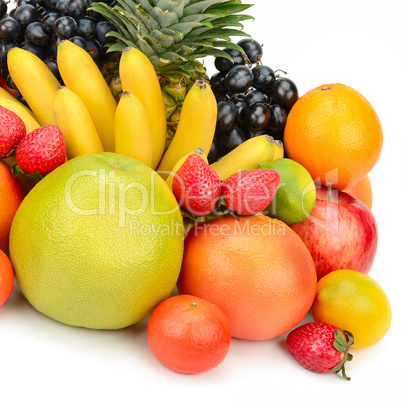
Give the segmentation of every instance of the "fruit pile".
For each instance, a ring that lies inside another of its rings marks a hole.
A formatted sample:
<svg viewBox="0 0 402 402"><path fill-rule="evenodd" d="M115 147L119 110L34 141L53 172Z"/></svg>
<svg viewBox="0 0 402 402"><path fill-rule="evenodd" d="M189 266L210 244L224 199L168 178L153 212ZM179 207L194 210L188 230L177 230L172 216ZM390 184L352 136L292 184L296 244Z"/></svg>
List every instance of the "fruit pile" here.
<svg viewBox="0 0 402 402"><path fill-rule="evenodd" d="M230 59L220 56L215 59L215 66L218 72L211 76L210 82L218 103L218 112L216 130L213 143L208 158L211 164L228 153L246 140L264 134L269 134L276 140L282 142L288 113L298 98L298 91L294 82L286 77L279 77L271 67L262 64L263 48L256 40L248 38L236 42L241 50L229 48L223 50L232 58Z"/></svg>
<svg viewBox="0 0 402 402"><path fill-rule="evenodd" d="M39 312L65 324L89 328L116 329L129 326L148 318L147 342L154 356L173 371L196 374L216 367L229 351L231 338L265 340L287 334L286 347L299 363L315 373L341 372L346 380L345 363L352 360L351 347L368 347L383 339L391 325L391 308L384 290L368 275L376 255L378 230L371 208L371 185L367 175L380 157L383 136L380 122L370 103L353 88L339 84L322 85L299 97L295 83L262 64L262 46L242 31L242 22L253 17L241 13L251 7L238 1L156 1L118 0L110 4L78 0L41 1L37 3L22 1L0 20L2 71L8 83L0 92L0 159L0 201L10 206L0 210L0 306L11 294L15 277L24 296ZM213 55L218 72L209 79L200 58ZM310 310L314 323L299 325ZM234 44L229 36L248 36ZM21 190L25 179L36 178ZM170 296L176 286L180 295Z"/></svg>

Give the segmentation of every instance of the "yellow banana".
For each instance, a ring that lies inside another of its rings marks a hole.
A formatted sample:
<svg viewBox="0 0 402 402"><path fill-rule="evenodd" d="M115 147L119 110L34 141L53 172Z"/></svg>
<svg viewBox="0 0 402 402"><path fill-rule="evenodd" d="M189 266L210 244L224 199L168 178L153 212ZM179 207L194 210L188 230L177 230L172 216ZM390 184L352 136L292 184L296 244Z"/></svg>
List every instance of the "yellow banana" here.
<svg viewBox="0 0 402 402"><path fill-rule="evenodd" d="M61 85L51 71L42 60L32 53L23 49L15 47L10 50L7 55L7 63L9 72L14 82L30 107L41 126L51 124L56 125L56 121L53 106L55 90Z"/></svg>
<svg viewBox="0 0 402 402"><path fill-rule="evenodd" d="M12 100L14 99L17 100L16 98L7 91L4 88L0 87L0 98L4 98Z"/></svg>
<svg viewBox="0 0 402 402"><path fill-rule="evenodd" d="M207 164L208 162L207 156L205 153L202 148L196 148L182 157L181 157L165 180L171 190L172 186L173 178L175 174L188 157L193 154L197 154L201 156Z"/></svg>
<svg viewBox="0 0 402 402"><path fill-rule="evenodd" d="M14 98L14 100L9 99L0 97L0 105L7 109L11 110L19 116L23 121L25 125L27 134L35 129L40 127L40 125L33 115L31 111L24 105Z"/></svg>
<svg viewBox="0 0 402 402"><path fill-rule="evenodd" d="M204 150L205 154L208 155L213 140L217 117L217 105L215 97L209 85L204 80L197 80L188 93L183 103L180 119L176 132L158 167L158 171L162 176L167 175L171 172L175 165L181 157L196 148L200 148Z"/></svg>
<svg viewBox="0 0 402 402"><path fill-rule="evenodd" d="M274 140L274 152L272 160L281 159L279 158L284 158L284 149L283 142L280 140Z"/></svg>
<svg viewBox="0 0 402 402"><path fill-rule="evenodd" d="M105 151L113 152L115 150L114 131L114 118L116 107L116 102L107 84L98 67L89 54L82 48L67 40L63 40L58 46L57 51L57 60L60 73L66 87L73 91L82 100L89 112Z"/></svg>
<svg viewBox="0 0 402 402"><path fill-rule="evenodd" d="M128 91L137 97L144 106L147 113L150 126L152 145L152 168L156 168L161 158L165 148L166 140L166 118L162 94L157 75L149 59L139 50L128 46L122 53L119 65L119 73L123 91Z"/></svg>
<svg viewBox="0 0 402 402"><path fill-rule="evenodd" d="M4 89L0 87L0 99L6 99L10 100L14 102L18 105L28 113L30 114L32 118L34 118L37 122L37 119L33 112L26 106L16 98L7 91Z"/></svg>
<svg viewBox="0 0 402 402"><path fill-rule="evenodd" d="M152 165L152 146L150 126L146 110L140 100L134 95L126 91L122 95L117 106L115 117L115 131L116 153L126 155L138 160L150 166Z"/></svg>
<svg viewBox="0 0 402 402"><path fill-rule="evenodd" d="M54 102L54 107L57 123L65 139L67 159L70 159L80 155L96 152L103 152L103 147L91 117L85 105L79 97L75 93L65 86L61 86L56 90Z"/></svg>
<svg viewBox="0 0 402 402"><path fill-rule="evenodd" d="M240 170L244 170L257 169L261 162L267 162L272 160L274 153L274 138L268 135L261 135L247 140L235 148L230 152L211 165L211 166L217 173L221 180L224 180L233 174Z"/></svg>

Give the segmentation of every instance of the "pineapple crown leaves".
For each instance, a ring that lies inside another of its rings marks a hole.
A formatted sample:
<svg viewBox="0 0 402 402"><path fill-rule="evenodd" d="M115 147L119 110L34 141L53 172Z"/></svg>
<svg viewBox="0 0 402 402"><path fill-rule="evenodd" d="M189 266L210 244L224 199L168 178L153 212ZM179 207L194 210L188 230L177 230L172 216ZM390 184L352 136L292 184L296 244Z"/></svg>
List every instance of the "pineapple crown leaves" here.
<svg viewBox="0 0 402 402"><path fill-rule="evenodd" d="M230 48L242 51L239 46L231 42L231 36L251 36L242 31L244 21L254 17L240 13L251 7L251 4L244 4L239 0L146 0L117 0L113 7L101 2L93 2L88 9L98 12L115 25L116 31L109 32L108 36L116 38L114 42L107 44L109 52L120 51L129 46L139 49L149 58L158 74L175 73L180 72L191 76L194 71L205 72L198 59L211 55L215 57L223 57L230 60L231 56L219 48Z"/></svg>

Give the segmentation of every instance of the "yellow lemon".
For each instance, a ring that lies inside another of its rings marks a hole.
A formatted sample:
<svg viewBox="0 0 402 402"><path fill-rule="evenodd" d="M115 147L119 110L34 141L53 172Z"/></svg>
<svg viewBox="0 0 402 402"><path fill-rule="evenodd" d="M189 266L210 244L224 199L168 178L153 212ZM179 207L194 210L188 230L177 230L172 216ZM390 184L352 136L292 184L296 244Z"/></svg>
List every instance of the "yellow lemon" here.
<svg viewBox="0 0 402 402"><path fill-rule="evenodd" d="M352 270L338 270L330 273L320 279L317 286L317 294L311 310L314 321L327 323L350 332L354 335L355 341L353 347L360 348L370 346L381 340L386 334L390 328L392 316L390 303L384 291L375 280L363 273Z"/></svg>

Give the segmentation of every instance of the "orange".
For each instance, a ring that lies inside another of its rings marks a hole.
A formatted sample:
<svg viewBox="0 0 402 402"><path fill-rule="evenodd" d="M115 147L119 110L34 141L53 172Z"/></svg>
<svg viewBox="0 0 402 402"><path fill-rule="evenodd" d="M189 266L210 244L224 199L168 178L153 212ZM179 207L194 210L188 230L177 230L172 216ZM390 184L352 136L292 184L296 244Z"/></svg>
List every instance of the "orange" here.
<svg viewBox="0 0 402 402"><path fill-rule="evenodd" d="M12 291L14 282L14 273L11 262L5 253L0 249L0 306L3 305L10 295Z"/></svg>
<svg viewBox="0 0 402 402"><path fill-rule="evenodd" d="M373 196L371 183L369 177L366 175L363 179L353 186L351 187L347 187L344 191L355 197L361 201L367 206L371 209L372 209Z"/></svg>
<svg viewBox="0 0 402 402"><path fill-rule="evenodd" d="M354 342L353 347L360 348L370 346L380 341L386 334L390 327L392 318L391 305L384 291L376 281L366 274L352 270L337 270L326 275L319 280L317 287L317 294L311 309L313 320L327 323L352 333L354 337Z"/></svg>
<svg viewBox="0 0 402 402"><path fill-rule="evenodd" d="M0 249L4 251L8 251L9 241L9 235L12 222L15 214L24 197L23 191L20 183L12 174L9 166L1 160L0 162Z"/></svg>
<svg viewBox="0 0 402 402"><path fill-rule="evenodd" d="M172 370L182 373L200 373L212 369L222 362L226 356L230 345L231 337L231 331L229 321L222 311L217 306L206 300L190 295L179 295L170 298L159 304L153 312L148 322L147 339L150 350L159 361Z"/></svg>
<svg viewBox="0 0 402 402"><path fill-rule="evenodd" d="M382 128L378 116L369 102L359 92L348 86L340 84L326 84L311 90L297 100L289 113L284 134L285 147L288 157L303 165L309 172L315 181L320 180L320 184L325 185L330 181L334 188L343 189L351 187L364 178L374 166L380 156L383 140Z"/></svg>
<svg viewBox="0 0 402 402"><path fill-rule="evenodd" d="M299 236L283 222L263 215L250 217L239 217L239 219L229 216L205 223L198 223L190 229L186 237L182 268L177 285L180 294L190 294L206 299L220 307L230 321L233 337L251 340L260 340L269 339L280 335L291 329L302 320L310 308L315 296L317 279L314 263L310 254Z"/></svg>

